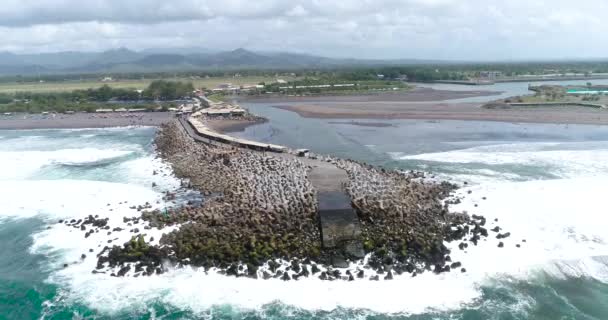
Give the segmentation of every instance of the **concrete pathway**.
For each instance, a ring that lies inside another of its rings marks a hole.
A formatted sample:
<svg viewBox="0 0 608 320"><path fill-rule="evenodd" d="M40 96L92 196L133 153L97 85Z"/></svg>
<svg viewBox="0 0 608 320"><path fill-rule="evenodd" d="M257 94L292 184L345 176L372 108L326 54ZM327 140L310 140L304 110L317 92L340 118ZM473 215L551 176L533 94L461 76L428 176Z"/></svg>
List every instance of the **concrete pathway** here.
<svg viewBox="0 0 608 320"><path fill-rule="evenodd" d="M344 185L349 181L346 171L329 162L305 157L296 157L301 161L312 168L308 176L316 191L319 204L319 214L323 248L333 253L332 263L337 267L347 267L346 259L353 259L362 258L364 254L361 238L361 230L359 220L351 205L351 199L344 189ZM231 146L203 137L197 133L187 120L180 117L179 121L184 129L195 141L221 147L231 148ZM282 158L296 158L292 153L270 153L266 155Z"/></svg>

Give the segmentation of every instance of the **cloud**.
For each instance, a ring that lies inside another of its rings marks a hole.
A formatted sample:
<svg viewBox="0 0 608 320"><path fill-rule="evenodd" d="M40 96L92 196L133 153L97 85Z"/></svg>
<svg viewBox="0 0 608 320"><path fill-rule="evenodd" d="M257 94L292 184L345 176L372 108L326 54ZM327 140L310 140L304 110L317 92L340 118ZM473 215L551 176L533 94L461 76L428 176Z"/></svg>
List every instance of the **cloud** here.
<svg viewBox="0 0 608 320"><path fill-rule="evenodd" d="M52 24L95 21L106 22L115 22L129 24L153 24L189 20L206 20L219 17L244 18L251 19L269 17L285 12L293 7L284 1L268 0L258 0L254 2L238 0L209 1L197 0L179 0L175 1L157 0L48 0L4 0L0 10L0 26L30 26L40 24Z"/></svg>
<svg viewBox="0 0 608 320"><path fill-rule="evenodd" d="M608 9L608 2L601 0L574 2L570 0L363 0L258 0L254 2L242 0L209 1L203 0L44 0L4 0L0 10L0 50L23 51L102 50L118 46L125 46L130 48L202 46L220 50L241 47L260 50L298 51L333 56L371 58L399 58L476 59L492 60L503 59L585 57L604 55L608 48L602 38L608 31L608 19L603 18Z"/></svg>

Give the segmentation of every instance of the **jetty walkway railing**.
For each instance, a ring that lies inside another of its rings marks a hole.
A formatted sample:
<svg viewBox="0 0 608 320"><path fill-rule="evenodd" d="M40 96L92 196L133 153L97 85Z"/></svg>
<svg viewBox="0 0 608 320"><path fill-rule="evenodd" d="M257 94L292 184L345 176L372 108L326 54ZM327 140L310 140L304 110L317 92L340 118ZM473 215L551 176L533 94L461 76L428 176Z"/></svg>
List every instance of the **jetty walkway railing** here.
<svg viewBox="0 0 608 320"><path fill-rule="evenodd" d="M281 153L289 151L288 148L278 145L261 143L259 142L234 137L220 133L210 129L206 126L198 119L194 117L189 117L187 120L194 129L199 135L208 139L231 145L255 150L260 151L268 151Z"/></svg>

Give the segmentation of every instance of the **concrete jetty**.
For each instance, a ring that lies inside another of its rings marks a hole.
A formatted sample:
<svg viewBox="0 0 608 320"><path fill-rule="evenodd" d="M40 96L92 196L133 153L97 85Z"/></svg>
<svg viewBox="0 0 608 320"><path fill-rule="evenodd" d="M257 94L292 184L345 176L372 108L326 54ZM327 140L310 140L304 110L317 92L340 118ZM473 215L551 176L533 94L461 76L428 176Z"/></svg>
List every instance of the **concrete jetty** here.
<svg viewBox="0 0 608 320"><path fill-rule="evenodd" d="M361 239L361 227L356 212L352 209L350 196L345 191L344 186L349 180L346 171L338 167L334 164L330 162L307 158L302 158L303 162L313 169L309 170L308 178L316 189L317 194L322 241L324 249L329 250L333 252L332 263L337 267L347 267L345 258L352 258L356 259L365 257Z"/></svg>
<svg viewBox="0 0 608 320"><path fill-rule="evenodd" d="M234 137L217 132L211 129L204 125L204 123L195 117L189 117L187 121L189 122L197 134L210 140L216 141L233 146L255 150L260 151L286 152L288 148L278 145L261 143L244 139Z"/></svg>
<svg viewBox="0 0 608 320"><path fill-rule="evenodd" d="M179 121L172 121L161 126L154 140L159 156L170 165L176 177L182 180L182 187L199 191L206 199L200 203L189 203L163 211L151 209L153 205L137 206L142 215L122 220L149 229L176 226L174 230L163 235L158 245L137 229L127 230L132 233L131 240L121 245L107 246L99 253L95 273L109 273L118 277L162 274L169 265L214 268L228 276L268 279L295 280L312 276L322 280L352 280L359 279L379 280L380 273L385 280L393 280L393 274L409 273L413 276L429 271L439 274L461 268L459 272L466 272L459 261L452 261L446 242L459 241L458 248L464 250L500 230L499 225L489 231L483 226L491 224L483 216L449 212L449 205L460 199L449 197L458 186L445 181L440 183L426 179L424 173L392 171L351 160L307 154L303 151L279 153L253 151L200 136L185 117ZM109 229L120 233L107 224L107 219L89 216L89 220L81 224L74 219L66 225L85 231L85 238L97 230ZM508 232L496 236L503 248ZM176 193L167 191L164 197L168 202L175 198ZM331 267L350 267L346 271Z"/></svg>
<svg viewBox="0 0 608 320"><path fill-rule="evenodd" d="M346 259L354 259L363 258L364 254L361 238L361 229L359 220L351 205L351 200L344 187L349 179L346 171L331 162L307 157L298 157L294 154L288 153L288 149L282 146L267 144L232 137L214 131L205 126L200 120L192 116L187 119L181 118L179 120L185 130L195 141L220 146L244 148L259 151L274 151L273 156L281 158L297 159L309 167L308 178L317 192L318 210L323 248L332 254L332 264L337 267L347 267Z"/></svg>

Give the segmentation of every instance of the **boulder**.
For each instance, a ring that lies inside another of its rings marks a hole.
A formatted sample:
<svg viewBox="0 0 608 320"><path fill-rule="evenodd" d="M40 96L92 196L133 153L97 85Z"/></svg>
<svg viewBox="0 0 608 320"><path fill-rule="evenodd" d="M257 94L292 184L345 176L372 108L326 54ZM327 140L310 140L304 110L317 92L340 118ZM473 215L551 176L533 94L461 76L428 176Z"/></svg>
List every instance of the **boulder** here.
<svg viewBox="0 0 608 320"><path fill-rule="evenodd" d="M365 275L364 270L359 270L357 274L357 278L364 278Z"/></svg>
<svg viewBox="0 0 608 320"><path fill-rule="evenodd" d="M389 270L387 274L384 278L384 280L393 280L393 275L391 271Z"/></svg>

